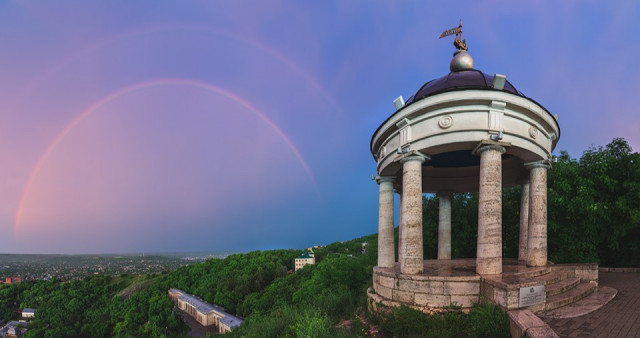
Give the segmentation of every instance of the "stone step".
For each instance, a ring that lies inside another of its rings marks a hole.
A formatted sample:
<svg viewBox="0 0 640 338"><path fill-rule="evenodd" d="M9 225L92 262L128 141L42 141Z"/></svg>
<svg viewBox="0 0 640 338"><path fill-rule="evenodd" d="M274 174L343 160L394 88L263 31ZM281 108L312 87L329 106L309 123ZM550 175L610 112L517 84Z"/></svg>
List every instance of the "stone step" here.
<svg viewBox="0 0 640 338"><path fill-rule="evenodd" d="M494 284L501 285L507 285L511 287L521 287L535 285L550 285L565 280L567 275L566 272L560 271L554 271L543 274L534 276L512 275L504 275L494 278L489 277L484 279L490 279L494 281Z"/></svg>
<svg viewBox="0 0 640 338"><path fill-rule="evenodd" d="M575 302L559 308L545 312L540 314L541 317L548 318L572 318L585 315L599 309L605 305L615 297L617 293L616 289L604 286L598 286L596 290L584 298Z"/></svg>
<svg viewBox="0 0 640 338"><path fill-rule="evenodd" d="M549 286L555 284L556 284L566 279L567 275L566 272L558 271L553 271L547 274L538 276L531 278L531 280L536 281L545 285L545 286Z"/></svg>
<svg viewBox="0 0 640 338"><path fill-rule="evenodd" d="M580 278L569 278L550 284L546 284L545 291L547 297L548 297L562 293L576 286L580 283Z"/></svg>
<svg viewBox="0 0 640 338"><path fill-rule="evenodd" d="M550 296L546 298L546 302L545 311L549 311L569 304L577 301L584 298L592 293L596 289L596 285L593 283L581 283L576 286L564 292L554 295Z"/></svg>
<svg viewBox="0 0 640 338"><path fill-rule="evenodd" d="M551 267L528 267L520 265L503 265L503 271L502 275L506 277L520 277L527 278L534 277L547 274L551 272Z"/></svg>

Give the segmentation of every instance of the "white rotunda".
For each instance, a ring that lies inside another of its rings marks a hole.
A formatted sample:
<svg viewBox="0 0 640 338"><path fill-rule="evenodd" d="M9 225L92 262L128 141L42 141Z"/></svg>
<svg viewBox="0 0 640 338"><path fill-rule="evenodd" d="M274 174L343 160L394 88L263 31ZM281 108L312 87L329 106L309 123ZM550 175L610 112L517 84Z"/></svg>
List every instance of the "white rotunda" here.
<svg viewBox="0 0 640 338"><path fill-rule="evenodd" d="M597 265L556 266L547 261L547 172L551 166L552 152L561 136L557 118L540 104L522 93L501 74L490 75L473 68L473 60L466 49L466 43L457 37L454 45L458 46L450 65L450 74L426 83L405 103L400 97L394 103L396 111L382 123L372 136L370 150L377 164L377 180L379 187L378 265L374 268L373 288L368 291L371 303L404 304L421 308L430 308L457 305L468 307L479 300L480 294L507 309L528 306L537 311L550 310L545 307L547 295L543 290L541 299L522 303L518 297L521 288L532 286L550 287L555 283L571 278L577 279L576 284L587 283L592 291L597 285ZM477 251L475 260L451 260L451 211L451 193L479 192ZM521 184L520 230L518 259L502 259L502 189ZM439 199L438 260L423 260L422 193L435 193ZM394 192L400 195L399 238L397 249L394 238Z"/></svg>

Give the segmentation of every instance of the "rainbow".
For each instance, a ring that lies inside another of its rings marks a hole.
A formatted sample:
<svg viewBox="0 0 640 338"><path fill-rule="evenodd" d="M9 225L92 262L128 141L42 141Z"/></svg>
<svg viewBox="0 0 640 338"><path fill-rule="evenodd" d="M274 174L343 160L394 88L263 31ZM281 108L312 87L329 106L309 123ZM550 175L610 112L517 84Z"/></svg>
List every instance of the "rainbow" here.
<svg viewBox="0 0 640 338"><path fill-rule="evenodd" d="M298 149L288 136L263 112L236 94L224 89L205 82L181 78L169 78L165 79L158 79L137 83L120 89L102 98L94 103L84 110L66 125L63 129L48 145L33 168L27 180L21 195L14 219L14 234L17 234L23 213L27 197L35 178L48 157L62 139L75 127L83 120L104 105L120 97L144 88L159 86L178 85L199 88L225 97L237 103L251 112L270 127L290 149L293 153L308 176L319 198L321 199L321 195L314 176L310 168Z"/></svg>
<svg viewBox="0 0 640 338"><path fill-rule="evenodd" d="M48 69L39 77L30 82L22 93L18 95L18 106L20 106L33 90L43 83L47 79L65 67L84 57L88 56L100 50L132 37L182 30L188 30L208 32L222 36L231 38L258 49L269 54L280 61L299 75L308 83L326 100L332 104L337 111L341 112L342 108L320 83L317 79L302 68L294 61L273 47L259 40L246 37L242 35L220 30L210 26L200 25L162 25L164 26L148 27L123 33L111 35L89 45L70 56L60 61L52 67Z"/></svg>

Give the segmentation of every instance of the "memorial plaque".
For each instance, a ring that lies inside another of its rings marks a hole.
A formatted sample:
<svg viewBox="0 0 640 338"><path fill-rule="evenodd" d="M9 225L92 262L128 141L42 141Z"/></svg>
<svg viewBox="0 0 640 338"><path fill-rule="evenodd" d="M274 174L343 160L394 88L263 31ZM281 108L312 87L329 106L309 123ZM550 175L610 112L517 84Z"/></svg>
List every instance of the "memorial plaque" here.
<svg viewBox="0 0 640 338"><path fill-rule="evenodd" d="M538 286L533 286L520 288L519 297L519 307L525 307L538 304L544 303L545 297L545 289L544 285L536 285Z"/></svg>

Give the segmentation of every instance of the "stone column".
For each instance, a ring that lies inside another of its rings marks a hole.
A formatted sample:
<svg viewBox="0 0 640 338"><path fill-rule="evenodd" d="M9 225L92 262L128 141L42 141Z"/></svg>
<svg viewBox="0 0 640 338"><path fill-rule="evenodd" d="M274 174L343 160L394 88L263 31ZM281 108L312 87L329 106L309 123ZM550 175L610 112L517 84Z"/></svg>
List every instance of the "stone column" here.
<svg viewBox="0 0 640 338"><path fill-rule="evenodd" d="M547 266L547 170L551 167L547 161L541 161L527 164L526 165L530 170L530 195L529 218L528 234L527 257L527 266Z"/></svg>
<svg viewBox="0 0 640 338"><path fill-rule="evenodd" d="M479 192L478 229L477 247L476 270L477 274L498 274L502 272L502 170L501 155L505 152L505 148L498 144L481 144L474 152L480 155Z"/></svg>
<svg viewBox="0 0 640 338"><path fill-rule="evenodd" d="M399 234L398 239L398 263L402 264L402 258L404 254L403 237L403 218L402 214L403 196L401 191L398 191L399 195L399 211L400 209L399 217L398 230Z"/></svg>
<svg viewBox="0 0 640 338"><path fill-rule="evenodd" d="M527 258L528 236L529 209L529 202L530 196L529 187L530 187L528 178L526 181L522 183L521 188L520 218L519 244L518 259L520 261L525 261L526 263Z"/></svg>
<svg viewBox="0 0 640 338"><path fill-rule="evenodd" d="M395 179L394 177L382 177L378 176L376 179L379 185L379 214L378 245L378 267L387 268L393 268L395 264L394 222L393 183Z"/></svg>
<svg viewBox="0 0 640 338"><path fill-rule="evenodd" d="M451 192L438 192L439 204L439 217L438 240L438 253L437 258L440 260L444 260L451 259Z"/></svg>
<svg viewBox="0 0 640 338"><path fill-rule="evenodd" d="M399 160L403 164L402 205L402 222L401 226L403 231L402 242L403 247L401 250L403 256L401 262L401 273L406 274L419 274L423 272L423 254L422 231L422 163L429 158L417 152L415 152Z"/></svg>

